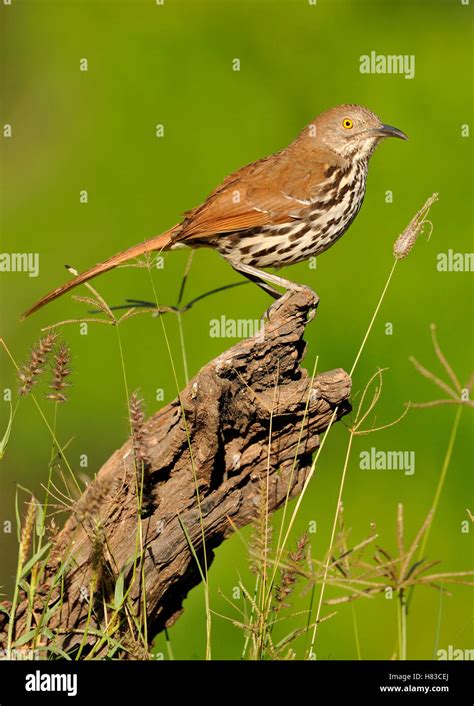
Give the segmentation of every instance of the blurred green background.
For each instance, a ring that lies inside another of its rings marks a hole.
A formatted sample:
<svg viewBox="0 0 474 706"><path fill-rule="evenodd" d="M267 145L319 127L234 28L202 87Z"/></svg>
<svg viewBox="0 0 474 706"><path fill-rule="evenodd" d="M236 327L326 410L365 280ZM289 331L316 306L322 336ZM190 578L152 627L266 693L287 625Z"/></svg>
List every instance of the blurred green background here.
<svg viewBox="0 0 474 706"><path fill-rule="evenodd" d="M440 398L436 388L417 374L407 359L411 355L442 375L431 345L429 324L436 322L440 342L463 384L473 370L472 272L437 272L437 254L451 249L461 253L472 251L472 138L462 136L462 125L472 124L472 7L455 0L423 1L309 0L167 0L160 6L153 0L14 0L11 6L0 5L2 67L0 124L12 124L12 138L1 138L1 252L38 252L41 274L1 273L1 334L18 361L25 359L42 326L84 313L68 296L21 324L20 313L53 287L67 279L64 263L83 269L178 222L183 211L197 205L230 171L286 146L318 112L342 102L362 103L409 135L410 142L385 141L371 160L365 205L347 235L310 270L307 262L282 271L282 275L313 287L322 299L317 316L307 329L307 369L319 355L319 370L351 366L391 266L393 241L432 192L439 191L440 201L432 208L433 234L429 241L422 237L407 260L399 265L353 382L359 391L378 366L388 368L376 421L383 424L399 416L407 400L421 401ZM397 503L404 502L407 540L413 539L431 505L456 408L445 406L413 411L396 427L356 440L344 494L345 520L354 544L367 536L371 521L376 524L382 546L395 553ZM115 333L111 327L91 325L86 336L76 324L63 329L72 348L74 373L69 402L59 409L58 434L76 471L92 475L127 436L127 410ZM472 411L465 408L426 554L442 561L442 571L472 569L472 534L460 531L473 497ZM448 597L428 588L417 589L409 616L407 657L432 659L434 647L473 648L471 589L456 586ZM20 405L5 458L0 465L0 524L13 519L16 483L42 494L50 452L49 435L29 398ZM122 331L129 386L142 390L148 415L177 395L169 357L158 320L144 315L127 322ZM207 298L182 319L190 375L236 341L209 337L209 320L222 316L257 320L270 303L267 296L251 284ZM348 434L342 424L333 429L296 523L295 539L313 519L319 529L312 537L312 555L322 559L327 548ZM380 598L355 603L363 658L390 659L396 644L396 602ZM219 547L210 573L211 609L238 619L220 593L230 596L241 574L251 586L247 554L238 536ZM175 658L202 659L206 643L203 588L196 588L186 600L184 613L169 633ZM316 651L318 659L357 658L351 606L341 606L336 617L320 626ZM211 251L195 253L185 299L239 279L226 262ZM126 267L95 281L109 303L121 303L125 297L152 299L150 281L145 270ZM410 477L398 471L360 471L359 452L369 448L416 451L416 472ZM371 53L415 55L416 71L413 81L401 75L364 75L359 72L359 56ZM161 304L175 304L188 254L182 251L167 255L165 267L154 276ZM213 657L240 658L243 633L224 618L213 617ZM16 536L0 531L0 582L7 593L12 587L16 556ZM176 317L165 320L181 385L184 377ZM11 363L0 350L1 390L18 388ZM297 591L293 611L307 609L308 599ZM0 401L1 430L8 424L8 403ZM50 420L53 407L45 400L41 405ZM82 454L88 455L88 469L78 467ZM155 137L156 124L164 124L164 137ZM88 204L80 204L79 193L88 190ZM302 616L287 623L292 627L305 624ZM80 59L88 60L88 72L79 71ZM164 389L164 402L156 401L156 389ZM165 651L163 637L157 638L157 651ZM233 71L233 59L240 58L240 72ZM393 323L393 335L386 335L386 322ZM386 191L393 191L393 203L386 203Z"/></svg>

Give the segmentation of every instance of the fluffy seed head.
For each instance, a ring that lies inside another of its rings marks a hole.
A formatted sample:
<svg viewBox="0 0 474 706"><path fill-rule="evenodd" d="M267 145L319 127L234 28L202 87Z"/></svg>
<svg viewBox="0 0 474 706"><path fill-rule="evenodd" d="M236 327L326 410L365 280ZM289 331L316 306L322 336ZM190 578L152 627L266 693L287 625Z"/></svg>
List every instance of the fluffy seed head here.
<svg viewBox="0 0 474 706"><path fill-rule="evenodd" d="M64 391L70 384L67 379L71 372L70 367L70 363L71 355L70 350L67 344L62 343L57 350L54 357L54 363L52 367L53 377L50 387L53 391L47 395L48 398L58 402L65 402L67 398Z"/></svg>
<svg viewBox="0 0 474 706"><path fill-rule="evenodd" d="M46 361L56 341L57 337L57 333L49 333L36 344L33 348L30 355L30 359L28 363L22 365L18 373L18 377L21 384L19 391L20 395L25 395L29 394L43 372Z"/></svg>
<svg viewBox="0 0 474 706"><path fill-rule="evenodd" d="M427 223L432 226L431 221L427 220L427 216L431 205L438 200L438 194L434 193L425 203L398 238L395 243L393 249L394 256L398 259L403 259L409 254L420 234L422 233L425 223Z"/></svg>

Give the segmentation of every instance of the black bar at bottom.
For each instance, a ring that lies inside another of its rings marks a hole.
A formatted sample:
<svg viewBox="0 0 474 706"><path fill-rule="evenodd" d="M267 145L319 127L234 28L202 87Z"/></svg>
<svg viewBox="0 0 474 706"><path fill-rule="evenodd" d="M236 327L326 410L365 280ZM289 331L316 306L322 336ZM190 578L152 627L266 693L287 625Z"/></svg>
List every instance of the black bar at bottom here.
<svg viewBox="0 0 474 706"><path fill-rule="evenodd" d="M431 704L432 700L460 706L473 703L473 664L468 661L401 661L310 661L306 662L158 661L143 662L105 661L78 662L56 661L0 661L0 706L20 706L37 703L60 704L94 704L105 699L111 704L157 703L165 701L198 698L206 703L225 703L229 697L240 698L242 704L255 702L258 694L264 694L266 703L274 698L281 702L288 693L293 693L293 702L327 703L327 696L334 702L360 700L364 703L404 702L408 700Z"/></svg>

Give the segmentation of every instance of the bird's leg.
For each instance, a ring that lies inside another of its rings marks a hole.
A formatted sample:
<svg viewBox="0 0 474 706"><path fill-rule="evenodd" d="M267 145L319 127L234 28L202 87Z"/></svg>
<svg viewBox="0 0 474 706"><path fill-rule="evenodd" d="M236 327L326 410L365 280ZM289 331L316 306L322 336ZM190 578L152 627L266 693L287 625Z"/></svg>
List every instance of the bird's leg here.
<svg viewBox="0 0 474 706"><path fill-rule="evenodd" d="M273 298L277 299L281 297L282 293L270 285L276 285L281 287L287 291L297 291L303 288L302 286L276 275L272 274L249 265L240 263L236 264L231 263L234 269L255 283L270 294Z"/></svg>
<svg viewBox="0 0 474 706"><path fill-rule="evenodd" d="M263 281L259 276L260 272L257 270L258 275L248 273L242 268L246 266L239 265L239 266L232 265L234 270L242 274L250 281L258 285L262 289L275 299L279 299L282 293L275 289L268 284Z"/></svg>
<svg viewBox="0 0 474 706"><path fill-rule="evenodd" d="M258 269L252 266L240 263L236 264L232 263L232 267L251 281L255 283L261 288L272 296L276 300L280 299L284 294L276 289L271 285L276 285L282 287L288 292L293 292L303 289L304 287L283 278ZM276 304L272 304L264 313L262 317L262 321L269 320L271 316L272 307Z"/></svg>

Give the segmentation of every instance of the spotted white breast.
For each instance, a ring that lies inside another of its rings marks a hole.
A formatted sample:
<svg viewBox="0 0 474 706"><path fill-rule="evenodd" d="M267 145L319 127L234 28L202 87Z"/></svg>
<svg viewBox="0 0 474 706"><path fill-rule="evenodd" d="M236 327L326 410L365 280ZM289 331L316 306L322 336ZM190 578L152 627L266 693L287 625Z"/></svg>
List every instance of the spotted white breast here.
<svg viewBox="0 0 474 706"><path fill-rule="evenodd" d="M346 172L336 169L314 198L300 212L297 218L289 216L288 223L261 227L217 236L211 243L216 248L229 260L257 267L278 267L298 262L320 254L326 250L340 238L352 223L362 204L365 193L368 159L354 161Z"/></svg>

